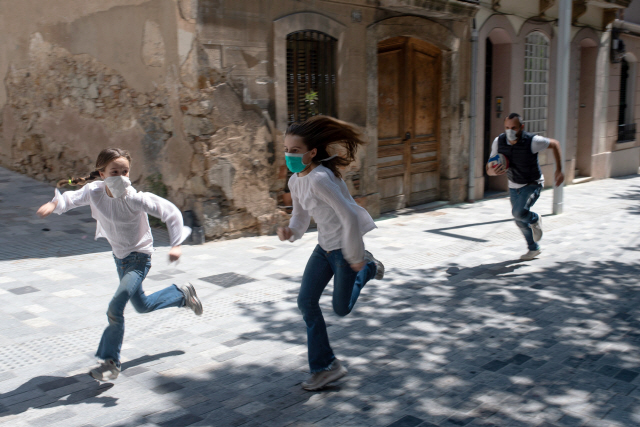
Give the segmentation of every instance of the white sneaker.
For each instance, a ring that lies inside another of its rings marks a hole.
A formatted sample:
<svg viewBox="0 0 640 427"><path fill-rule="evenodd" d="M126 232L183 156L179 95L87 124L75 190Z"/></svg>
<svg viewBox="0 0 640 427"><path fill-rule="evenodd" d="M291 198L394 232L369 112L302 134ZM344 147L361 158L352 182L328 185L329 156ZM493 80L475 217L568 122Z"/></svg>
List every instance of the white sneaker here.
<svg viewBox="0 0 640 427"><path fill-rule="evenodd" d="M534 242L538 242L542 238L543 234L541 216L537 217L539 218L537 222L530 225L531 229L532 229L533 237Z"/></svg>
<svg viewBox="0 0 640 427"><path fill-rule="evenodd" d="M374 279L379 280L383 279L385 270L384 265L374 257L373 256L370 252L365 250L365 255L364 257L367 262L373 262L375 263L377 268L376 273Z"/></svg>
<svg viewBox="0 0 640 427"><path fill-rule="evenodd" d="M338 359L335 359L330 370L326 370L314 373L304 382L302 384L302 388L309 391L313 391L318 390L335 381L345 376L348 372L346 368L342 365Z"/></svg>
<svg viewBox="0 0 640 427"><path fill-rule="evenodd" d="M539 249L537 250L531 250L526 253L520 257L521 260L526 261L532 260L538 256L539 254L540 256L541 250Z"/></svg>
<svg viewBox="0 0 640 427"><path fill-rule="evenodd" d="M90 375L95 379L99 381L104 381L115 380L118 376L121 370L121 368L117 366L113 360L107 359L99 366L95 368L90 371ZM105 376L108 371L109 374Z"/></svg>

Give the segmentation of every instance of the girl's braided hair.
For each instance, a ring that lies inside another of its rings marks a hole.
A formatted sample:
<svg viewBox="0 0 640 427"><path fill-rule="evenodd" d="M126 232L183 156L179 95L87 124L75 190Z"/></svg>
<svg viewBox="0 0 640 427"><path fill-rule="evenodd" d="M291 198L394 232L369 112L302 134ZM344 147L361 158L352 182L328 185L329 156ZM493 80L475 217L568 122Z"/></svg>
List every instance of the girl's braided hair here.
<svg viewBox="0 0 640 427"><path fill-rule="evenodd" d="M123 149L117 148L106 148L99 153L96 163L95 170L84 177L80 177L65 179L58 181L57 186L59 188L65 185L76 186L83 186L88 183L100 178L100 172L104 172L104 171L108 164L117 159L123 157L127 159L131 165L132 160L129 152Z"/></svg>

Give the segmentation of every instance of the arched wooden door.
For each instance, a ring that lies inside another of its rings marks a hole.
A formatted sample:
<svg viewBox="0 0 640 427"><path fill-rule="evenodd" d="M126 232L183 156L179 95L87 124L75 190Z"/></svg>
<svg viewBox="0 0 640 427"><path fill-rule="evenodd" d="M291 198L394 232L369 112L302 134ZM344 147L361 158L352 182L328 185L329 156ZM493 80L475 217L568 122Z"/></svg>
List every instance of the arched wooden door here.
<svg viewBox="0 0 640 427"><path fill-rule="evenodd" d="M394 37L378 44L378 188L381 199L381 213L437 200L439 195L439 127L441 64L440 50L426 42L408 37Z"/></svg>

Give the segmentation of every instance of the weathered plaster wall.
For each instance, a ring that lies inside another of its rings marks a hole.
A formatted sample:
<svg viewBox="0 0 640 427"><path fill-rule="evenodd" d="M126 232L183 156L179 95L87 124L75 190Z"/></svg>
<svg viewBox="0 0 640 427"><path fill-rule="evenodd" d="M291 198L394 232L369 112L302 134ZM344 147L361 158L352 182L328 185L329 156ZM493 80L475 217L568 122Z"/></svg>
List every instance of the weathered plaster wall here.
<svg viewBox="0 0 640 427"><path fill-rule="evenodd" d="M34 2L4 11L3 26L11 29L6 42L0 43L5 74L2 87L0 133L0 165L50 182L91 172L98 152L105 147L118 146L130 150L133 157L132 178L137 188L163 193L183 210L194 210L204 224L207 237L214 238L273 232L281 216L276 206L276 193L285 183L277 174L282 156L276 156L272 129L267 116L242 104L242 96L221 71L203 67L202 48L196 41L196 1L151 0L146 2L134 1L87 2L72 13L64 6L61 14L46 15L49 7L37 8ZM12 40L16 49L10 50Z"/></svg>
<svg viewBox="0 0 640 427"><path fill-rule="evenodd" d="M443 48L443 71L441 125L441 198L457 202L465 197L468 158L469 40L469 16L452 19L409 15L408 11L385 9L368 0L333 2L274 0L58 0L45 2L12 0L0 3L0 78L0 164L49 182L90 172L100 149L118 145L133 152L132 176L137 188L163 192L183 210L193 210L202 222L209 239L272 232L283 217L276 205L286 179L281 137L285 127L275 110L282 97L282 58L278 56L277 22L294 22L286 17L299 14L298 29L317 29L328 33L337 28L337 117L362 127L370 143L343 175L354 197L373 214L377 215L377 134L371 126L371 70L377 68L370 60L369 28L390 18L403 20L402 35L421 38Z"/></svg>

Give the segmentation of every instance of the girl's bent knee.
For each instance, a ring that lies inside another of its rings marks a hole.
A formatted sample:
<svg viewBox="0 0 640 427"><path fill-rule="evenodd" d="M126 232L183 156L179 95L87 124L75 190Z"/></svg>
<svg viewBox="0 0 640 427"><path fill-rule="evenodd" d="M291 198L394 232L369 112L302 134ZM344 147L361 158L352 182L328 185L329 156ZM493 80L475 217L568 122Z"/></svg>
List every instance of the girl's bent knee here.
<svg viewBox="0 0 640 427"><path fill-rule="evenodd" d="M319 301L315 301L311 299L305 298L298 298L297 303L298 308L303 315L305 315L316 312L316 311L320 311L319 305Z"/></svg>
<svg viewBox="0 0 640 427"><path fill-rule="evenodd" d="M343 317L347 315L352 311L349 307L341 306L334 305L333 308L334 312L339 316Z"/></svg>
<svg viewBox="0 0 640 427"><path fill-rule="evenodd" d="M132 298L131 303L136 312L141 313L146 313L150 311L146 304L143 303L145 302L134 300Z"/></svg>
<svg viewBox="0 0 640 427"><path fill-rule="evenodd" d="M110 308L106 313L108 318L109 324L120 324L124 323L124 317L122 313L118 313L117 311L113 310Z"/></svg>
<svg viewBox="0 0 640 427"><path fill-rule="evenodd" d="M526 213L524 210L520 209L516 209L512 210L512 216L517 220L521 220L525 218L526 214Z"/></svg>

